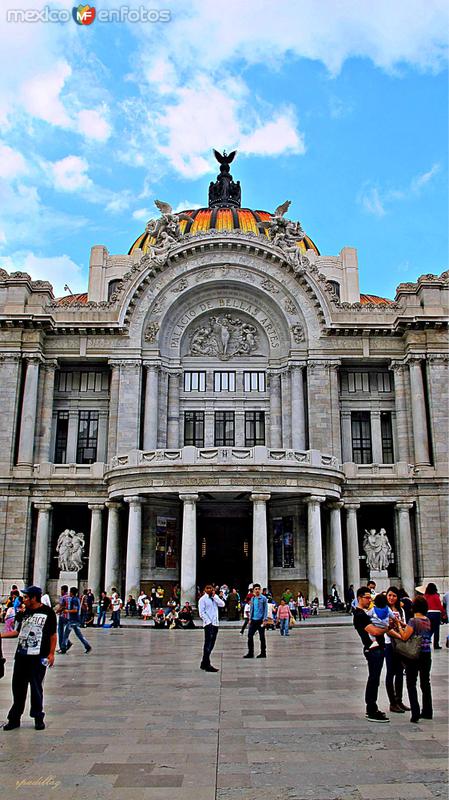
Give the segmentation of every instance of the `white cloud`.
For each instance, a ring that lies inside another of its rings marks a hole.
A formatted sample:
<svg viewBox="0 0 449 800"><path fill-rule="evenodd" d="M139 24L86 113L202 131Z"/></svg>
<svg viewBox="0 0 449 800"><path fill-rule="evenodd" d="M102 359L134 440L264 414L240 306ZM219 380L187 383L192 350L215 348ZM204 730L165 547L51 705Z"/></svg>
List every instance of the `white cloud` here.
<svg viewBox="0 0 449 800"><path fill-rule="evenodd" d="M101 142L107 141L111 134L111 127L109 123L105 118L108 110L103 106L102 110L90 109L85 109L79 112L77 116L77 128L80 133L88 139L92 139Z"/></svg>
<svg viewBox="0 0 449 800"><path fill-rule="evenodd" d="M4 180L11 180L28 172L28 167L24 158L21 153L0 142L0 174Z"/></svg>
<svg viewBox="0 0 449 800"><path fill-rule="evenodd" d="M0 262L2 267L8 271L23 271L29 273L33 280L47 280L52 284L55 296L62 296L67 294L64 290L64 285L68 283L73 293L87 291L87 277L83 269L66 254L48 257L37 255L31 251L22 250L14 252L10 257L1 257Z"/></svg>
<svg viewBox="0 0 449 800"><path fill-rule="evenodd" d="M379 189L376 187L370 187L360 193L358 199L359 202L365 211L377 217L383 217L386 213L383 201L380 195Z"/></svg>
<svg viewBox="0 0 449 800"><path fill-rule="evenodd" d="M38 73L22 84L21 95L23 106L30 115L56 126L69 127L72 122L61 100L60 95L67 80L72 75L72 69L66 61L59 61L48 71Z"/></svg>
<svg viewBox="0 0 449 800"><path fill-rule="evenodd" d="M174 213L179 213L185 210L193 210L197 209L202 208L201 204L195 203L193 203L188 200L184 200L177 204L176 208L174 208Z"/></svg>
<svg viewBox="0 0 449 800"><path fill-rule="evenodd" d="M150 217L156 213L154 209L154 211L147 208L142 208L134 211L132 214L133 219L139 220L143 220L147 221Z"/></svg>
<svg viewBox="0 0 449 800"><path fill-rule="evenodd" d="M90 189L93 184L87 173L89 165L85 159L78 156L71 155L51 164L53 183L54 188L66 192L75 192Z"/></svg>
<svg viewBox="0 0 449 800"><path fill-rule="evenodd" d="M439 163L435 163L429 170L414 177L410 180L408 185L404 188L391 188L381 189L377 186L371 186L367 183L361 190L357 198L359 204L363 207L365 211L375 216L382 217L386 214L389 206L395 202L407 200L412 195L419 195L425 186L427 186L439 172L441 168Z"/></svg>
<svg viewBox="0 0 449 800"><path fill-rule="evenodd" d="M436 176L439 173L441 168L439 163L435 163L429 170L417 176L413 179L411 183L411 187L413 191L418 192Z"/></svg>
<svg viewBox="0 0 449 800"><path fill-rule="evenodd" d="M278 117L256 129L250 134L242 136L239 141L239 148L242 153L262 155L277 155L283 153L290 153L303 154L305 151L304 136L297 130L293 112L290 111L285 113L281 113Z"/></svg>

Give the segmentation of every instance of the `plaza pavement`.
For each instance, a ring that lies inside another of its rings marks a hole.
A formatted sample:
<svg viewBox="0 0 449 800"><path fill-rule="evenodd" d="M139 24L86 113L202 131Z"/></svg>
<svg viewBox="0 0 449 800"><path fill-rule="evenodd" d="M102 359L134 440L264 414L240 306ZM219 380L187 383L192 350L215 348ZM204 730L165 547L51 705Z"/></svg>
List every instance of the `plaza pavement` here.
<svg viewBox="0 0 449 800"><path fill-rule="evenodd" d="M212 659L221 672L212 675L198 670L202 643L202 631L157 631L153 629L87 630L94 650L87 656L76 638L69 654L59 657L46 679L47 730L37 733L26 715L21 730L0 733L0 796L38 800L58 795L66 800L260 800L403 800L447 797L447 648L435 653L432 677L435 719L412 726L407 715L390 714L390 725L376 725L365 720L363 698L366 670L359 637L347 625L313 627L299 625L287 640L275 632L268 633L268 660L242 660L246 640L234 627L221 630ZM8 659L6 677L0 683L0 719L4 719L10 703L11 658L16 642L3 640L3 649ZM379 706L387 711L386 693L382 684Z"/></svg>

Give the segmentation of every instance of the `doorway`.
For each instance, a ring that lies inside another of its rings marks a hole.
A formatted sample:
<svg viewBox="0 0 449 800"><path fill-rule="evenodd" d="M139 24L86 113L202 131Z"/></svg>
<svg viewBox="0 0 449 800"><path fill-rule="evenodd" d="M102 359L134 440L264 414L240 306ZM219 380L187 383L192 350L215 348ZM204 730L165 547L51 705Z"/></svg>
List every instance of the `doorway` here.
<svg viewBox="0 0 449 800"><path fill-rule="evenodd" d="M246 596L248 585L252 579L252 520L248 518L207 518L198 520L197 543L197 582L202 589L206 583L211 582L220 586L225 583L231 588L235 587L242 596Z"/></svg>

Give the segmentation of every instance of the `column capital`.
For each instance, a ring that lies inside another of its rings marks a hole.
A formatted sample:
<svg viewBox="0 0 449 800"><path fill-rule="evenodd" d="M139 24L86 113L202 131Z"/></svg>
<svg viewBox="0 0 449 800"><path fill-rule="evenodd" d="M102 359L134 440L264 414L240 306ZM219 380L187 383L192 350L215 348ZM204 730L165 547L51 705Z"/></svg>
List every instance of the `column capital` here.
<svg viewBox="0 0 449 800"><path fill-rule="evenodd" d="M347 501L345 500L344 502L344 506L347 511L357 511L360 507L361 506L360 502L351 500Z"/></svg>
<svg viewBox="0 0 449 800"><path fill-rule="evenodd" d="M426 357L424 353L418 354L420 353L411 353L405 359L406 363L410 366L418 366L425 358Z"/></svg>
<svg viewBox="0 0 449 800"><path fill-rule="evenodd" d="M439 354L437 353L432 353L427 356L428 362L433 365L435 364L439 364L441 365L449 363L449 355L444 353Z"/></svg>
<svg viewBox="0 0 449 800"><path fill-rule="evenodd" d="M43 362L42 367L43 369L50 372L55 370L58 368L59 364L57 359L47 359Z"/></svg>
<svg viewBox="0 0 449 800"><path fill-rule="evenodd" d="M325 502L326 498L323 496L311 495L307 497L306 502L311 505L318 505Z"/></svg>
<svg viewBox="0 0 449 800"><path fill-rule="evenodd" d="M199 494L191 493L186 494L180 493L179 495L179 499L184 503L189 503L194 504L198 501L199 497Z"/></svg>
<svg viewBox="0 0 449 800"><path fill-rule="evenodd" d="M332 510L340 510L344 505L343 501L339 500L340 501L334 501L330 503L329 504L329 508Z"/></svg>
<svg viewBox="0 0 449 800"><path fill-rule="evenodd" d="M267 492L265 493L251 493L250 496L250 500L253 502L267 502L269 501L271 497L271 493Z"/></svg>
<svg viewBox="0 0 449 800"><path fill-rule="evenodd" d="M401 513L409 513L409 512L413 507L414 503L410 501L400 501L395 504L395 508Z"/></svg>
<svg viewBox="0 0 449 800"><path fill-rule="evenodd" d="M142 505L145 502L143 497L138 495L133 496L125 497L124 498L124 502L128 503L131 506L135 505L136 506Z"/></svg>
<svg viewBox="0 0 449 800"><path fill-rule="evenodd" d="M93 512L102 512L104 507L104 506L103 502L102 504L88 504L88 509L92 511Z"/></svg>
<svg viewBox="0 0 449 800"><path fill-rule="evenodd" d="M302 371L307 366L307 362L305 360L301 360L301 361L290 362L289 367L291 371L295 371L298 370Z"/></svg>
<svg viewBox="0 0 449 800"><path fill-rule="evenodd" d="M33 353L28 353L30 354L24 353L23 356L23 360L27 362L27 364L40 365L43 363L43 358L41 354L35 352Z"/></svg>
<svg viewBox="0 0 449 800"><path fill-rule="evenodd" d="M119 502L113 501L106 501L104 504L108 509L113 510L119 510L122 506L123 505Z"/></svg>
<svg viewBox="0 0 449 800"><path fill-rule="evenodd" d="M392 360L388 368L396 372L403 372L406 368L406 364L404 361L396 360Z"/></svg>
<svg viewBox="0 0 449 800"><path fill-rule="evenodd" d="M147 371L151 371L158 372L160 369L160 363L149 360L143 360L142 365L143 363L143 365Z"/></svg>
<svg viewBox="0 0 449 800"><path fill-rule="evenodd" d="M38 511L49 512L52 510L52 503L46 502L34 502L33 504L34 506Z"/></svg>

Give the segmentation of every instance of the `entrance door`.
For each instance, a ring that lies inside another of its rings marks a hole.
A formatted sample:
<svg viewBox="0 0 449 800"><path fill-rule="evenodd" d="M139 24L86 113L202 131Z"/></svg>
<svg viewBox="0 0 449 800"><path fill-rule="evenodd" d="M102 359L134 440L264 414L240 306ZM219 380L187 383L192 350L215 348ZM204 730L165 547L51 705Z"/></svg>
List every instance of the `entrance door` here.
<svg viewBox="0 0 449 800"><path fill-rule="evenodd" d="M231 588L236 587L241 595L246 596L248 584L251 580L252 566L252 520L245 518L209 518L198 520L197 581L201 588L208 582L220 585L225 583Z"/></svg>

